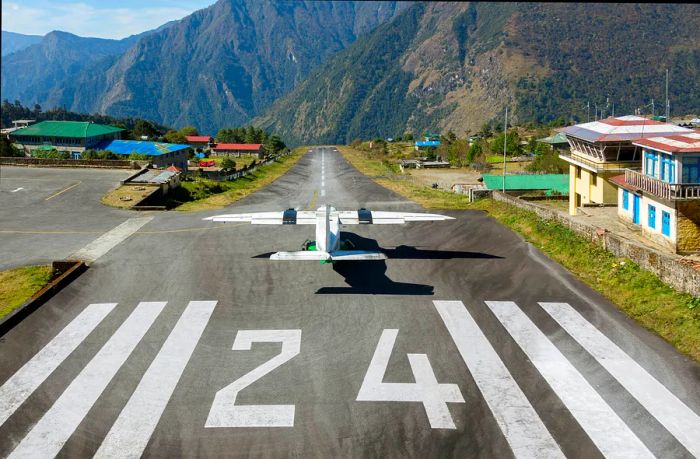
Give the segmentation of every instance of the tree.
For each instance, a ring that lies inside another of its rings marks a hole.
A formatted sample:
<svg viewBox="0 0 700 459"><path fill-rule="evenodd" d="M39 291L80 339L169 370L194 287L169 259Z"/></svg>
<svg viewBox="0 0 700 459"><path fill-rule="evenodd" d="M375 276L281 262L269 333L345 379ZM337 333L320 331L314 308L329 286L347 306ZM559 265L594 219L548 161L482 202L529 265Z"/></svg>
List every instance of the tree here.
<svg viewBox="0 0 700 459"><path fill-rule="evenodd" d="M467 157L467 162L470 163L474 162L474 160L478 158L483 154L483 149L480 141L476 141L471 144L468 150Z"/></svg>
<svg viewBox="0 0 700 459"><path fill-rule="evenodd" d="M403 137L405 141L413 141L414 138L412 133L408 132L404 134Z"/></svg>
<svg viewBox="0 0 700 459"><path fill-rule="evenodd" d="M137 119L133 128L132 133L134 139L139 140L144 136L148 137L150 139L156 137L158 133L153 124L146 120L141 119Z"/></svg>
<svg viewBox="0 0 700 459"><path fill-rule="evenodd" d="M228 157L226 157L222 160L221 164L221 168L225 170L234 170L236 167L236 162Z"/></svg>
<svg viewBox="0 0 700 459"><path fill-rule="evenodd" d="M186 141L185 136L180 132L173 130L169 130L165 135L164 137L166 141L166 142L184 144Z"/></svg>
<svg viewBox="0 0 700 459"><path fill-rule="evenodd" d="M195 127L191 126L187 126L182 128L178 131L178 132L184 136L194 136L198 135L198 131Z"/></svg>
<svg viewBox="0 0 700 459"><path fill-rule="evenodd" d="M506 153L509 155L514 156L518 155L522 153L522 148L520 144L520 138L516 131L512 131L507 133L507 138ZM502 154L504 147L504 133L499 133L501 134L497 134L491 143L491 151L495 154Z"/></svg>
<svg viewBox="0 0 700 459"><path fill-rule="evenodd" d="M21 157L25 156L23 152L13 145L8 138L3 134L0 138L0 157Z"/></svg>

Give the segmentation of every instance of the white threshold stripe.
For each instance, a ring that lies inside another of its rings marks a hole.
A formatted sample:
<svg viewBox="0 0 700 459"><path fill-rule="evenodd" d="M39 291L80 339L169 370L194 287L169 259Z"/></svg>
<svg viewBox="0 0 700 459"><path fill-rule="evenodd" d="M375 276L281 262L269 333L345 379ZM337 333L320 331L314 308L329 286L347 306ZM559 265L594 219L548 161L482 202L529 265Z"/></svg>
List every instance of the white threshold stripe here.
<svg viewBox="0 0 700 459"><path fill-rule="evenodd" d="M610 458L630 458L655 457L649 450L557 348L546 337L515 303L507 301L486 301L487 305L507 330L590 438L603 455Z"/></svg>
<svg viewBox="0 0 700 459"><path fill-rule="evenodd" d="M216 301L191 301L185 310L155 358L143 376L138 386L123 409L94 457L112 458L117 457L128 457L139 458L145 449L173 392L204 330L217 303Z"/></svg>
<svg viewBox="0 0 700 459"><path fill-rule="evenodd" d="M114 376L143 337L167 302L141 302L89 363L84 368L10 455L9 458L55 457L78 426Z"/></svg>
<svg viewBox="0 0 700 459"><path fill-rule="evenodd" d="M49 342L0 387L0 426L4 423L14 412L49 376L79 345L115 307L118 303L106 303L102 304L91 304L86 308Z"/></svg>
<svg viewBox="0 0 700 459"><path fill-rule="evenodd" d="M561 458L565 456L500 358L461 301L433 301L438 311L476 383L514 454L515 458Z"/></svg>
<svg viewBox="0 0 700 459"><path fill-rule="evenodd" d="M603 334L567 303L541 303L542 308L570 335L583 347L653 416L694 456L700 457L700 417L613 342Z"/></svg>
<svg viewBox="0 0 700 459"><path fill-rule="evenodd" d="M100 236L78 251L71 255L71 257L90 262L95 261L117 245L125 240L154 218L152 217L138 217L129 219L107 232Z"/></svg>

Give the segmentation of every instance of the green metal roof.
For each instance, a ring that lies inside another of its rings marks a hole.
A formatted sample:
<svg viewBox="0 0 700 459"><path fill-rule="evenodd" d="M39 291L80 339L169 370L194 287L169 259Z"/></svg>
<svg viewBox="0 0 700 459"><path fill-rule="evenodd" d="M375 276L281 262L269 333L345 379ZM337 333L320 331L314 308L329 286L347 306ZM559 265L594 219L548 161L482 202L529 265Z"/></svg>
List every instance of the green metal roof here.
<svg viewBox="0 0 700 459"><path fill-rule="evenodd" d="M534 174L532 175L506 175L506 190L543 190L556 191L562 194L569 194L569 174ZM503 176L499 175L483 174L482 176L484 185L491 190L503 190Z"/></svg>
<svg viewBox="0 0 700 459"><path fill-rule="evenodd" d="M553 145L554 144L567 144L568 142L564 133L560 132L556 134L548 137L537 139L538 143L539 142L545 143Z"/></svg>
<svg viewBox="0 0 700 459"><path fill-rule="evenodd" d="M85 138L120 132L124 130L116 127L89 122L69 121L44 121L15 131L11 134L13 137L34 136L58 137L79 138Z"/></svg>

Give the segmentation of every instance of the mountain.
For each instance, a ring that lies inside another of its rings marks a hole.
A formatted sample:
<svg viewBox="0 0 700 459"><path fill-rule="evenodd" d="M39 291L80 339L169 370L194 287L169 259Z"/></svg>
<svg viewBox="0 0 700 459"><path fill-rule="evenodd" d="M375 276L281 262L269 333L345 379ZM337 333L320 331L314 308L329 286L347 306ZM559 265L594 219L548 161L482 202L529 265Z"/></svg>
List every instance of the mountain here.
<svg viewBox="0 0 700 459"><path fill-rule="evenodd" d="M64 106L71 111L104 113L121 117L139 116L174 126L193 125L205 132L213 132L220 127L244 124L301 82L312 69L334 53L347 47L360 36L393 17L408 5L403 2L345 2L230 0L220 0L210 7L196 12L166 29L142 38L124 52L113 58L102 60L54 86L49 94L43 94L37 99L50 106Z"/></svg>
<svg viewBox="0 0 700 459"><path fill-rule="evenodd" d="M1 90L3 99L13 100L17 99L27 104L40 103L45 104L51 92L86 69L104 59L122 54L140 37L136 35L120 40L81 37L67 32L53 31L44 36L41 41L22 50L3 57L2 68Z"/></svg>
<svg viewBox="0 0 700 459"><path fill-rule="evenodd" d="M670 96L672 113L695 113L700 103L700 8L691 4L491 3L475 2L467 3L416 3L316 68L307 79L253 122L257 125L280 133L289 144L347 142L355 138L388 137L410 132L454 130L458 134L477 131L484 123L501 116L507 104L513 121L586 120L586 104L604 106L609 98L608 115L614 102L617 113L630 113L654 100L662 107L665 69L671 70Z"/></svg>
<svg viewBox="0 0 700 459"><path fill-rule="evenodd" d="M42 36L36 35L28 35L6 31L1 31L1 55L3 56L26 48L41 41Z"/></svg>

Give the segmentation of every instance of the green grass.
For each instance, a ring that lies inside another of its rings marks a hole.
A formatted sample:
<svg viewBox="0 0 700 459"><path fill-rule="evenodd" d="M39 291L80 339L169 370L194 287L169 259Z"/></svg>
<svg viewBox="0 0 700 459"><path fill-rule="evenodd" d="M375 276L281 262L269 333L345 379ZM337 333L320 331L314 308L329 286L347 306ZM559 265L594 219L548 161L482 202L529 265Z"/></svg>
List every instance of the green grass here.
<svg viewBox="0 0 700 459"><path fill-rule="evenodd" d="M629 259L619 258L559 223L542 220L534 213L489 199L469 203L466 196L420 186L404 180L393 180L389 178L379 178L376 182L427 208L477 210L488 212L491 217L518 233L552 259L562 265L583 282L607 298L620 309L644 327L660 336L694 360L700 363L700 299L676 291L664 283L654 274L641 268ZM381 160L369 159L360 152L344 147L339 149L354 166L367 175L375 175L382 167Z"/></svg>
<svg viewBox="0 0 700 459"><path fill-rule="evenodd" d="M268 165L261 167L252 173L233 181L216 182L212 180L200 179L193 181L182 182L180 187L171 194L169 206L176 206L176 210L183 211L198 211L223 208L233 203L271 183L289 170L303 155L309 147L298 147L292 151L290 155L284 157Z"/></svg>
<svg viewBox="0 0 700 459"><path fill-rule="evenodd" d="M532 212L516 208L502 202L486 199L471 204L467 208L487 211L490 216L519 233L530 243L574 274L585 283L603 295L643 326L661 336L683 353L700 362L700 300L688 294L679 293L664 283L654 274L641 268L629 259L618 257L589 241L558 222L543 221Z"/></svg>
<svg viewBox="0 0 700 459"><path fill-rule="evenodd" d="M0 272L0 319L9 314L24 303L49 282L52 276L52 266L44 265L39 266L29 266Z"/></svg>

